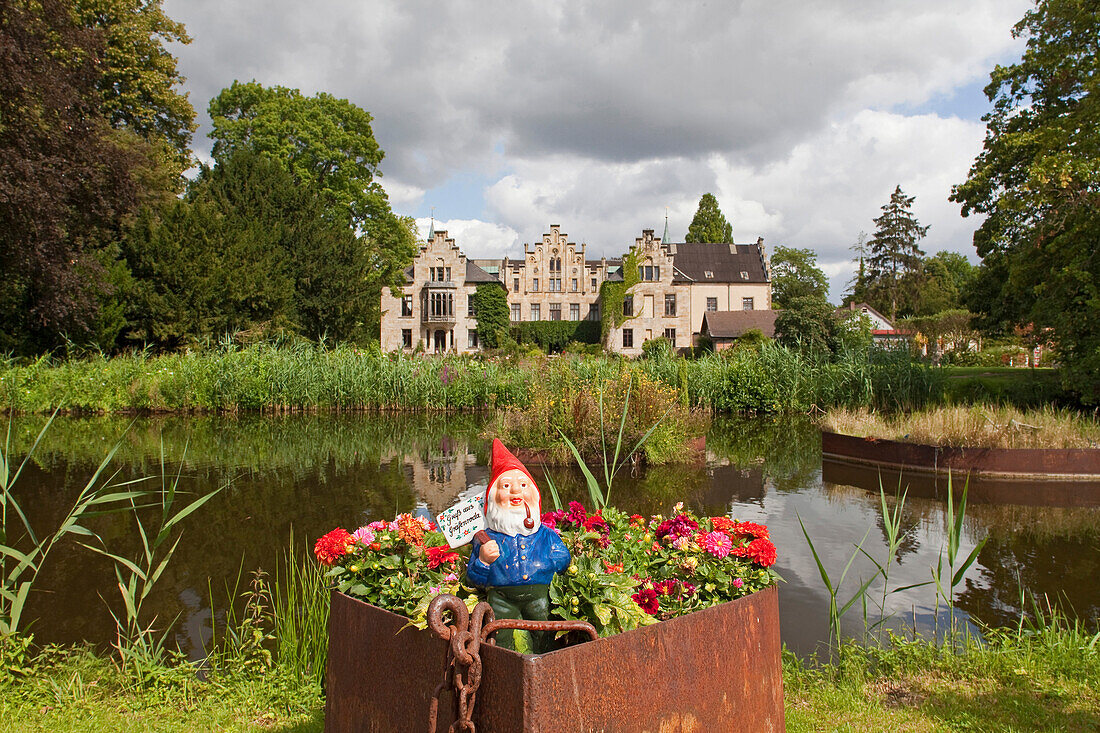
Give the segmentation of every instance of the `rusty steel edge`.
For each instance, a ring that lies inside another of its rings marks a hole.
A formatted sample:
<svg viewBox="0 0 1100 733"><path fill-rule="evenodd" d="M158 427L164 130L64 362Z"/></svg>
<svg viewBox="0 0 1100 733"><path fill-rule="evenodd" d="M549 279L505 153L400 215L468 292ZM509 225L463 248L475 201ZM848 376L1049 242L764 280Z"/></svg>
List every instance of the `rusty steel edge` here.
<svg viewBox="0 0 1100 733"><path fill-rule="evenodd" d="M1100 449L1021 449L944 447L854 436L822 431L822 458L849 461L914 473L967 474L1007 479L1034 480L1049 478L1100 481Z"/></svg>
<svg viewBox="0 0 1100 733"><path fill-rule="evenodd" d="M474 719L481 733L597 731L674 731L683 733L730 729L785 731L777 588L772 588L686 616L538 656L525 655L492 646L482 646L483 673ZM447 643L408 625L408 619L334 591L330 617L325 730L331 733L346 731L427 731L431 695L443 677ZM444 692L437 729L444 732L452 721L453 700Z"/></svg>

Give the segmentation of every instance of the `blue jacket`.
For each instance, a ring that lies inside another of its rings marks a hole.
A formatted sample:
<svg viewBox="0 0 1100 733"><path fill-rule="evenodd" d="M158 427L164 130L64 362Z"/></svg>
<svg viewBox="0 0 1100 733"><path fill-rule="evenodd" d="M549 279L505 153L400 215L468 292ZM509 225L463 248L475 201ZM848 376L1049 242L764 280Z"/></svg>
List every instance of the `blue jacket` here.
<svg viewBox="0 0 1100 733"><path fill-rule="evenodd" d="M541 524L539 528L533 535L508 535L492 530L486 530L490 537L498 543L501 555L491 564L484 563L479 556L481 544L475 538L467 570L467 577L471 583L479 587L491 587L534 584L550 584L555 573L563 571L569 566L571 559L570 552L556 532Z"/></svg>

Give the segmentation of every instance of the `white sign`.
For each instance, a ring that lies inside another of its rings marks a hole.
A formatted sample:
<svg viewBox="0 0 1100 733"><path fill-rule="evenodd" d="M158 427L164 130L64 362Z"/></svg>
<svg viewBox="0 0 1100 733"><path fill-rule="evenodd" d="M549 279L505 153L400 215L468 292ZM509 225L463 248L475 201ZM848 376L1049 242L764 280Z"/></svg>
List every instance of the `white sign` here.
<svg viewBox="0 0 1100 733"><path fill-rule="evenodd" d="M435 518L436 523L446 537L451 548L455 548L467 544L476 532L487 527L484 512L484 495L465 500L439 513Z"/></svg>

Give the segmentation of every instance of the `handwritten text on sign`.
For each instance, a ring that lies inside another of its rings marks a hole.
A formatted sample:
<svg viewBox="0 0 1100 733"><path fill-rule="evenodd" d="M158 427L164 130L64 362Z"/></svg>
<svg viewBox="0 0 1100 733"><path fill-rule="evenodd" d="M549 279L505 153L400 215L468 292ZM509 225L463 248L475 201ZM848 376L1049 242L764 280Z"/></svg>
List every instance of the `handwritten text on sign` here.
<svg viewBox="0 0 1100 733"><path fill-rule="evenodd" d="M455 548L468 543L476 532L486 527L483 505L483 496L465 500L439 513L436 517L436 522L440 529L446 537L451 548Z"/></svg>

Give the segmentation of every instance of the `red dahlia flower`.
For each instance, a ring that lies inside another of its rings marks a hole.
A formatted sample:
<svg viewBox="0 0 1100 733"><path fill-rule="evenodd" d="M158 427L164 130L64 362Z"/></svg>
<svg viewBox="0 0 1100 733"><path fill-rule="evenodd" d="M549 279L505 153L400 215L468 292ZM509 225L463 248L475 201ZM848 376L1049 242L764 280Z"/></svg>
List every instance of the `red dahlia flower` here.
<svg viewBox="0 0 1100 733"><path fill-rule="evenodd" d="M638 592L632 595L632 599L649 615L656 615L659 609L659 603L656 591L652 588L641 588Z"/></svg>
<svg viewBox="0 0 1100 733"><path fill-rule="evenodd" d="M434 569L444 564L448 564L453 565L460 560L459 554L446 545L426 548L426 553L429 569Z"/></svg>
<svg viewBox="0 0 1100 733"><path fill-rule="evenodd" d="M734 527L737 523L729 517L723 516L718 517L711 517L711 523L714 531L727 532Z"/></svg>
<svg viewBox="0 0 1100 733"><path fill-rule="evenodd" d="M763 567L768 567L775 563L777 556L777 551L775 546L768 538L760 538L752 540L748 545L735 548L731 554L736 556L750 559L753 562Z"/></svg>
<svg viewBox="0 0 1100 733"><path fill-rule="evenodd" d="M751 522L737 522L729 529L732 534L759 539L769 539L769 532L766 526Z"/></svg>
<svg viewBox="0 0 1100 733"><path fill-rule="evenodd" d="M315 545L315 554L319 562L327 566L332 566L347 553L348 548L355 543L354 537L343 528L336 528L318 539Z"/></svg>

